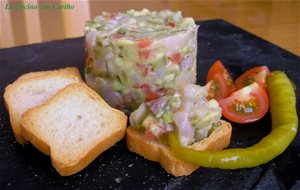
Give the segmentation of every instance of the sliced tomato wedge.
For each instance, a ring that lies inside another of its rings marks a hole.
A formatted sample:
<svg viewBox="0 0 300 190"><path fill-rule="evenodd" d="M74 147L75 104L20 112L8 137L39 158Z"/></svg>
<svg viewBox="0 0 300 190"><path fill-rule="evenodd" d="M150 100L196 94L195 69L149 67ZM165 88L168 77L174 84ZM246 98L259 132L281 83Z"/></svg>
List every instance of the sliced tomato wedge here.
<svg viewBox="0 0 300 190"><path fill-rule="evenodd" d="M214 76L206 85L206 86L208 93L207 99L209 100L212 99L221 100L221 99L226 97L228 93L228 88L226 80L222 74L219 73L215 75Z"/></svg>
<svg viewBox="0 0 300 190"><path fill-rule="evenodd" d="M269 100L266 91L255 82L250 85L243 88L233 93L228 97L219 101L220 106L222 109L222 113L224 117L231 121L238 123L250 123L258 120L264 116L267 112L269 107Z"/></svg>
<svg viewBox="0 0 300 190"><path fill-rule="evenodd" d="M227 86L228 90L228 94L225 96L229 95L236 90L233 79L232 78L220 60L217 60L210 68L207 75L207 82L208 82L213 79L213 77L217 74L222 74L226 81Z"/></svg>
<svg viewBox="0 0 300 190"><path fill-rule="evenodd" d="M237 89L240 89L254 82L257 82L258 84L259 85L265 88L266 88L266 84L267 78L270 74L270 71L267 66L258 66L260 67L255 67L247 71L237 78L235 82L235 87L236 85Z"/></svg>

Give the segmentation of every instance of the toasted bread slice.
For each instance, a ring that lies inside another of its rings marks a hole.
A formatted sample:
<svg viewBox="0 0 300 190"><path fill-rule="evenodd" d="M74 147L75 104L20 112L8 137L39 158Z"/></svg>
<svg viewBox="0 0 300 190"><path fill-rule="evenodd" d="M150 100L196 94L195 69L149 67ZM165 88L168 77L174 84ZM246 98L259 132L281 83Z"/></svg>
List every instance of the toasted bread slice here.
<svg viewBox="0 0 300 190"><path fill-rule="evenodd" d="M27 139L37 148L46 155L50 155L51 159L53 165L60 175L65 176L71 175L83 169L101 153L106 150L124 137L127 124L127 116L122 112L112 108L95 92L86 85L82 83L78 83L69 85L60 91L50 99L41 105L31 109L24 113L21 125L23 135Z"/></svg>
<svg viewBox="0 0 300 190"><path fill-rule="evenodd" d="M23 113L28 109L36 106L42 103L52 97L56 92L69 84L74 83L81 82L82 80L78 70L75 68L67 68L65 69L55 70L53 71L35 72L23 75L13 83L9 85L5 88L4 98L6 107L9 113L11 125L16 139L18 143L23 144L26 142L21 133L20 128L20 123Z"/></svg>
<svg viewBox="0 0 300 190"><path fill-rule="evenodd" d="M181 176L190 175L194 171L200 167L197 165L183 161L175 156L168 147L160 143L153 141L147 140L144 135L138 131L133 127L127 127L126 134L127 146L129 150L138 154L149 160L159 162L164 169L169 173L175 176ZM230 123L222 121L222 125L212 132L207 138L203 140L193 144L191 147L197 150L221 150L225 148L229 145L230 141L232 128Z"/></svg>
<svg viewBox="0 0 300 190"><path fill-rule="evenodd" d="M80 77L80 74L77 68L75 67L68 67L64 68L55 70L46 71L42 71L30 72L22 75L16 80L21 80L31 78L42 76L49 75L55 75L57 74L70 75L68 76L72 75L76 77Z"/></svg>

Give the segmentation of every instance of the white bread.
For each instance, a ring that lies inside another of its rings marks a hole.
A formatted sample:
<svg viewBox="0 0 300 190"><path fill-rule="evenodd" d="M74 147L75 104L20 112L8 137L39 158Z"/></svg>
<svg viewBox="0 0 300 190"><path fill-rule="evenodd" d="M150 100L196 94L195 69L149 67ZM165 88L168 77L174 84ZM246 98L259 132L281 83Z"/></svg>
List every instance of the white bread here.
<svg viewBox="0 0 300 190"><path fill-rule="evenodd" d="M21 133L20 128L20 123L22 118L22 114L27 110L40 104L47 100L54 95L57 91L61 89L67 85L73 83L81 82L82 81L81 77L77 68L72 67L58 70L50 71L33 72L31 73L25 74L20 77L13 83L8 85L5 89L4 98L6 107L9 113L11 125L16 139L18 143L23 144L26 142Z"/></svg>
<svg viewBox="0 0 300 190"><path fill-rule="evenodd" d="M153 141L147 140L144 135L137 130L133 127L127 127L126 134L127 146L129 150L138 154L149 160L159 162L164 169L169 173L175 176L181 176L190 175L194 171L200 167L196 165L191 163L189 163L184 161L176 157L168 147L160 143ZM232 128L230 123L222 121L222 125L215 130L205 139L199 142L193 144L191 147L197 150L221 150L225 148L229 145L230 141Z"/></svg>
<svg viewBox="0 0 300 190"><path fill-rule="evenodd" d="M97 157L101 153L106 150L124 137L127 124L127 116L122 112L112 108L95 92L86 85L82 83L77 83L66 86L50 99L41 105L31 109L24 113L21 125L22 132L25 138L30 141L33 145L46 155L50 155L53 166L57 170L60 175L65 176L71 175L83 169Z"/></svg>
<svg viewBox="0 0 300 190"><path fill-rule="evenodd" d="M59 74L71 76L80 77L80 75L79 70L75 67L65 67L67 68L63 68L55 70L39 71L26 73L20 76L17 80L21 80L25 79L38 77L40 76L51 75L55 75Z"/></svg>

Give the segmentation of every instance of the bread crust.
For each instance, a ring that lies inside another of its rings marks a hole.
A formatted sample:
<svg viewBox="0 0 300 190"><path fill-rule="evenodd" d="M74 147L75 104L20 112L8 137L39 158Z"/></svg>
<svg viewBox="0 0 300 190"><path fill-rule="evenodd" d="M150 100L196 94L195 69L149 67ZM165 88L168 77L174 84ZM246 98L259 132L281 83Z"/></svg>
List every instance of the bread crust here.
<svg viewBox="0 0 300 190"><path fill-rule="evenodd" d="M155 141L146 140L148 139L144 135L135 129L135 128L131 126L127 128L126 133L127 146L129 150L138 154L149 160L159 162L164 169L169 173L175 176L183 176L190 175L191 173L199 168L199 166L182 160L176 157L168 147L162 144ZM211 135L205 139L199 142L195 143L189 147L199 150L210 150L214 151L217 150L221 150L225 148L229 145L230 141L232 128L230 123L222 120L222 126L213 131Z"/></svg>
<svg viewBox="0 0 300 190"><path fill-rule="evenodd" d="M21 80L33 78L48 75L54 75L61 74L65 75L74 76L80 78L81 78L81 76L79 70L75 67L68 67L64 68L58 69L57 70L39 71L32 72L26 73L17 78L16 82Z"/></svg>
<svg viewBox="0 0 300 190"><path fill-rule="evenodd" d="M13 109L14 101L14 95L18 88L22 88L28 84L37 80L44 80L53 77L60 76L74 81L74 83L77 82L82 82L82 80L79 72L77 68L75 67L69 67L65 68L56 70L44 71L32 72L24 74L11 84L10 84L5 88L5 92L3 96L4 98L5 106L9 113L11 126L15 137L17 142L20 144L22 144L26 143L26 141L23 137L21 133L20 126L21 116L18 116L15 109Z"/></svg>

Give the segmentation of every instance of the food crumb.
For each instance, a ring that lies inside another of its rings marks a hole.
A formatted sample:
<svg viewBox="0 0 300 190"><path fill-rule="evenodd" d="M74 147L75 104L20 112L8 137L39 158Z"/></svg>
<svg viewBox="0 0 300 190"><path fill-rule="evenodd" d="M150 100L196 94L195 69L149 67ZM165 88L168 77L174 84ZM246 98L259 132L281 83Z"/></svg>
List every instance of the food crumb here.
<svg viewBox="0 0 300 190"><path fill-rule="evenodd" d="M131 167L135 164L133 163L131 164L129 164L128 167Z"/></svg>
<svg viewBox="0 0 300 190"><path fill-rule="evenodd" d="M122 178L115 178L113 179L117 182L115 183L120 183L122 180Z"/></svg>

